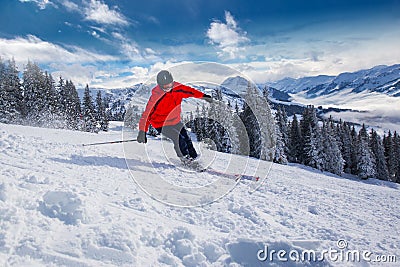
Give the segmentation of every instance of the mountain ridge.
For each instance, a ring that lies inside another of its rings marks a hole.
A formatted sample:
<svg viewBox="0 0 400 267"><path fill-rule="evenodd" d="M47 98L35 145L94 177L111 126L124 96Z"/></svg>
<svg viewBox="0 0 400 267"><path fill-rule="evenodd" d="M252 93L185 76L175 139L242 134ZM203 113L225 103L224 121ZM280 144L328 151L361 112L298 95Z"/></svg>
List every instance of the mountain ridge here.
<svg viewBox="0 0 400 267"><path fill-rule="evenodd" d="M341 73L336 76L321 75L317 76L304 77L296 79L292 78L285 78L278 81L265 83L267 85L273 87L281 91L292 94L296 94L302 92L309 98L313 98L324 95L330 95L348 89L353 93L370 92L376 92L396 97L400 97L400 64L390 65L391 66L379 65L374 67L353 72L347 72Z"/></svg>

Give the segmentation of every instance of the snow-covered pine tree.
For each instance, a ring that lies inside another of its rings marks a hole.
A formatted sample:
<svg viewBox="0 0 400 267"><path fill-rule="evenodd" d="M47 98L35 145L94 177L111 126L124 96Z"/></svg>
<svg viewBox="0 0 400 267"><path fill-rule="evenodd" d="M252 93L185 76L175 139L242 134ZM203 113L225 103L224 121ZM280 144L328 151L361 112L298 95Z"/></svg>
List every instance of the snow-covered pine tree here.
<svg viewBox="0 0 400 267"><path fill-rule="evenodd" d="M357 154L357 175L362 179L366 179L374 177L376 175L375 168L376 170L375 164L375 160L372 152L369 146L369 142L367 137L365 136L365 132L367 132L362 129L366 127L363 127L359 132L358 138L356 156Z"/></svg>
<svg viewBox="0 0 400 267"><path fill-rule="evenodd" d="M83 101L82 105L83 121L83 131L92 132L96 132L97 134L100 128L100 125L97 124L96 118L96 114L94 105L90 91L89 87L90 86L86 85L84 93Z"/></svg>
<svg viewBox="0 0 400 267"><path fill-rule="evenodd" d="M237 101L235 101L235 115L236 113L239 117L240 110L239 112L239 106Z"/></svg>
<svg viewBox="0 0 400 267"><path fill-rule="evenodd" d="M194 116L192 111L190 111L189 114L188 120L186 124L187 127L191 129L191 131L193 131L194 125Z"/></svg>
<svg viewBox="0 0 400 267"><path fill-rule="evenodd" d="M289 153L289 137L288 120L286 112L284 108L280 109L282 108L279 107L275 116L275 119L276 123L278 126L281 137L280 137L283 142L284 154L287 156Z"/></svg>
<svg viewBox="0 0 400 267"><path fill-rule="evenodd" d="M211 106L208 111L208 117L207 138L211 141L212 139L212 145L210 142L209 147L214 148L218 151L222 152L226 152L228 148L224 147L224 141L225 136L224 134L224 130L222 126L216 118L216 114L215 105L211 105Z"/></svg>
<svg viewBox="0 0 400 267"><path fill-rule="evenodd" d="M67 102L68 96L68 92L67 92L64 79L60 76L58 82L57 86L56 84L56 89L58 93L58 106L59 114L64 117L64 118L67 122L66 116L67 118L67 109L68 105Z"/></svg>
<svg viewBox="0 0 400 267"><path fill-rule="evenodd" d="M361 129L359 131L358 137L361 138L365 139L364 140L369 142L369 136L365 125L363 122Z"/></svg>
<svg viewBox="0 0 400 267"><path fill-rule="evenodd" d="M249 141L247 132L246 127L241 118L241 115L238 103L236 100L233 116L233 126L237 134L238 139L237 148L237 154L248 156L249 156L250 152Z"/></svg>
<svg viewBox="0 0 400 267"><path fill-rule="evenodd" d="M7 114L8 110L6 107L7 107L7 102L6 97L7 91L5 90L5 86L4 86L6 78L6 67L4 62L3 62L1 56L0 59L0 122L4 123L8 123L9 121L6 114Z"/></svg>
<svg viewBox="0 0 400 267"><path fill-rule="evenodd" d="M96 97L96 119L97 121L100 125L100 130L104 131L108 131L108 126L109 122L107 117L106 108L104 101L103 102L101 91L98 91Z"/></svg>
<svg viewBox="0 0 400 267"><path fill-rule="evenodd" d="M321 129L317 126L312 129L310 124L309 126L309 136L308 134L307 142L304 147L304 151L306 159L305 163L307 163L304 165L310 166L319 170L323 171L325 167L325 158L323 148Z"/></svg>
<svg viewBox="0 0 400 267"><path fill-rule="evenodd" d="M249 156L257 158L260 158L261 152L261 144L260 131L259 125L257 121L257 119L252 110L247 103L246 101L243 106L243 110L240 114L240 118L244 125L245 126L249 144Z"/></svg>
<svg viewBox="0 0 400 267"><path fill-rule="evenodd" d="M71 129L68 117L69 113L69 93L66 82L64 80L60 75L58 83L56 87L58 94L58 99L59 105L58 107L59 113L63 118L65 123L64 127L67 129Z"/></svg>
<svg viewBox="0 0 400 267"><path fill-rule="evenodd" d="M395 171L394 182L400 183L400 135L395 131L393 138L394 151L396 166Z"/></svg>
<svg viewBox="0 0 400 267"><path fill-rule="evenodd" d="M370 147L374 157L376 164L376 178L382 180L387 180L389 179L389 175L387 167L384 153L384 149L381 137L380 137L374 129L371 129L370 133L369 144Z"/></svg>
<svg viewBox="0 0 400 267"><path fill-rule="evenodd" d="M79 97L75 86L72 81L65 81L60 77L57 88L59 93L60 111L65 121L65 128L70 129L78 130L82 127L81 125L82 123L80 118L81 116L81 106Z"/></svg>
<svg viewBox="0 0 400 267"><path fill-rule="evenodd" d="M346 122L340 122L338 125L339 128L337 132L338 133L340 142L338 143L340 147L341 152L344 162L344 172L347 173L351 173L352 161L352 146L353 148L351 133L351 129L348 123Z"/></svg>
<svg viewBox="0 0 400 267"><path fill-rule="evenodd" d="M0 57L0 122L11 123L17 123L21 121L21 114L23 110L22 99L22 93L19 75L14 59L8 61L7 65L1 61Z"/></svg>
<svg viewBox="0 0 400 267"><path fill-rule="evenodd" d="M208 138L210 130L209 128L210 126L208 115L207 115L209 111L207 110L209 109L204 103L202 106L200 118L200 122L201 131L203 139L206 138Z"/></svg>
<svg viewBox="0 0 400 267"><path fill-rule="evenodd" d="M110 107L111 97L111 96L106 94L103 98L104 106L106 110L106 116L108 123L109 125L109 123L112 119L112 111Z"/></svg>
<svg viewBox="0 0 400 267"><path fill-rule="evenodd" d="M43 112L45 111L47 106L46 99L43 88L45 87L45 77L42 71L37 64L28 61L23 73L23 97L25 112L25 120L26 124L36 126L41 126L41 120Z"/></svg>
<svg viewBox="0 0 400 267"><path fill-rule="evenodd" d="M257 87L249 82L247 88L246 93L244 98L245 102L243 107L243 111L240 116L246 128L249 139L250 151L250 156L262 159L272 161L274 157L275 147L276 143L274 118L273 117L268 103Z"/></svg>
<svg viewBox="0 0 400 267"><path fill-rule="evenodd" d="M219 100L212 103L208 112L209 129L209 138L212 139L218 151L228 153L233 153L237 154L239 151L239 143L238 136L236 130L234 126L234 121L235 117L233 116L231 108L223 102L221 90L217 90L216 95L216 99Z"/></svg>
<svg viewBox="0 0 400 267"><path fill-rule="evenodd" d="M221 152L225 152L223 148L222 147L222 138L223 138L220 133L222 127L216 119L216 105L210 105L210 108L208 108L208 113L206 119L207 124L206 129L206 140L204 140L208 145L209 148L214 149Z"/></svg>
<svg viewBox="0 0 400 267"><path fill-rule="evenodd" d="M396 181L396 174L398 166L398 162L396 150L396 145L394 141L394 138L391 132L392 131L389 131L387 136L384 137L384 139L383 143L385 152L384 152L389 175L389 181Z"/></svg>
<svg viewBox="0 0 400 267"><path fill-rule="evenodd" d="M265 85L262 91L262 95L265 97L263 98L270 99L270 92L268 87L266 86Z"/></svg>
<svg viewBox="0 0 400 267"><path fill-rule="evenodd" d="M13 123L21 123L21 116L23 113L23 92L21 86L21 82L19 77L19 73L14 59L8 60L8 65L6 71L8 77L6 87L8 87L9 92L9 96L8 100L10 109L9 113L10 117L10 121Z"/></svg>
<svg viewBox="0 0 400 267"><path fill-rule="evenodd" d="M194 128L193 132L194 132L198 141L202 141L206 138L208 138L208 117L207 119L208 110L204 104L202 106L201 112L199 107L196 108L196 111L194 121Z"/></svg>
<svg viewBox="0 0 400 267"><path fill-rule="evenodd" d="M315 163L315 159L316 155L315 153L319 153L320 148L318 147L320 144L319 140L317 140L317 133L319 132L318 121L316 116L316 112L314 106L309 106L304 110L302 118L300 122L301 136L302 137L301 142L301 151L300 162L308 166L312 166L320 163ZM313 152L314 149L318 149L319 151Z"/></svg>
<svg viewBox="0 0 400 267"><path fill-rule="evenodd" d="M289 144L289 161L297 163L301 162L302 149L302 145L301 143L302 139L300 129L299 122L298 122L296 114L294 114L293 117L292 121L290 125Z"/></svg>
<svg viewBox="0 0 400 267"><path fill-rule="evenodd" d="M334 126L331 119L327 122L324 122L321 131L321 138L323 153L324 170L338 175L342 175L344 165L344 161L340 150L339 145L335 137Z"/></svg>
<svg viewBox="0 0 400 267"><path fill-rule="evenodd" d="M287 149L284 139L282 135L281 130L278 124L277 123L275 128L276 130L275 137L276 135L276 143L274 155L274 159L273 161L280 164L286 164L288 163L287 156L285 152Z"/></svg>
<svg viewBox="0 0 400 267"><path fill-rule="evenodd" d="M200 124L199 119L201 115L200 114L200 110L198 105L196 108L196 112L194 113L192 127L192 131L196 136L197 140L201 140L202 138L200 131L199 124Z"/></svg>
<svg viewBox="0 0 400 267"><path fill-rule="evenodd" d="M359 142L358 141L358 136L354 126L353 124L350 134L351 138L351 164L350 168L351 170L351 174L353 174L357 175L358 171L357 167L358 163L358 158L357 154Z"/></svg>
<svg viewBox="0 0 400 267"><path fill-rule="evenodd" d="M67 118L69 122L69 127L73 128L71 129L79 130L80 119L81 113L81 105L79 96L75 86L71 80L66 84L67 90L69 92L68 105L68 116Z"/></svg>
<svg viewBox="0 0 400 267"><path fill-rule="evenodd" d="M43 101L43 107L40 118L40 126L44 127L55 128L65 128L65 121L60 112L59 107L59 98L58 94L56 90L55 83L51 75L46 72L44 74L44 84L42 89Z"/></svg>
<svg viewBox="0 0 400 267"><path fill-rule="evenodd" d="M134 105L131 103L129 103L126 109L126 111L124 121L124 126L127 127L128 127L134 130L138 130L138 126L140 118L141 118L141 114L138 107Z"/></svg>

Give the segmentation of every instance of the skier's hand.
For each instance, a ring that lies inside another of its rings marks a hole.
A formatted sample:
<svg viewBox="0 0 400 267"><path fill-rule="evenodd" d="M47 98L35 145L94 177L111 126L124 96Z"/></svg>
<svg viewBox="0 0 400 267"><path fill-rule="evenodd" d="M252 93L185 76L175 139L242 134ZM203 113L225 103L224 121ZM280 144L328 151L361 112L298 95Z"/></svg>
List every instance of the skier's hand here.
<svg viewBox="0 0 400 267"><path fill-rule="evenodd" d="M146 134L144 131L139 131L137 138L137 142L140 143L147 143L147 139Z"/></svg>
<svg viewBox="0 0 400 267"><path fill-rule="evenodd" d="M211 104L213 101L212 97L210 95L206 94L203 94L205 95L201 98Z"/></svg>

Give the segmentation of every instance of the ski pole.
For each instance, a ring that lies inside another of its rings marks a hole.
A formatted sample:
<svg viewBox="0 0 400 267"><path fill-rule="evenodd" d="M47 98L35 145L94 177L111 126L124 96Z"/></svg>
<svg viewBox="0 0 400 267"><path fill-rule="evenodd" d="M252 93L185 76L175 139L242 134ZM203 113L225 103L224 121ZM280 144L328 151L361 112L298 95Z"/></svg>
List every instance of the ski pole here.
<svg viewBox="0 0 400 267"><path fill-rule="evenodd" d="M121 140L117 141L103 142L96 143L82 144L82 146L89 146L96 145L109 144L113 144L127 142L133 142L138 140L136 139L131 139L129 140Z"/></svg>

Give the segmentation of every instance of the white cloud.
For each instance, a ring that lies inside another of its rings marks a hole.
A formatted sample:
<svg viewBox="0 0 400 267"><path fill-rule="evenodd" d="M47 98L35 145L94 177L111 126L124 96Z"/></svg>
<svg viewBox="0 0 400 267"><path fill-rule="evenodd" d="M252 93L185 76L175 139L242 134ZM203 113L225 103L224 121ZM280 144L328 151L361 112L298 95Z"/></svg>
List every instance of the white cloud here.
<svg viewBox="0 0 400 267"><path fill-rule="evenodd" d="M145 48L145 52L149 55L156 55L157 53L157 52L150 48Z"/></svg>
<svg viewBox="0 0 400 267"><path fill-rule="evenodd" d="M27 61L30 60L40 64L49 64L46 70L51 71L55 78L61 75L66 79L70 79L78 86L83 86L86 84L93 86L107 88L115 88L126 87L145 80L148 69L137 67L130 67L120 66L117 62L122 59L126 60L130 55L130 59L136 62L154 62L157 58L156 52L149 48L140 51L136 44L128 42L122 34L115 33L113 37L121 39L122 49L124 53L123 58L109 55L99 54L74 46L62 47L56 44L44 41L33 35L29 35L25 37L17 37L13 39L4 39L0 38L0 57L4 59L9 59L14 58L19 69L22 70ZM128 77L122 77L118 74L127 72L134 73ZM90 33L96 36L98 33L94 31Z"/></svg>
<svg viewBox="0 0 400 267"><path fill-rule="evenodd" d="M235 64L258 82L272 81L288 77L296 78L305 76L328 75L337 75L343 72L351 72L363 69L367 69L377 65L392 65L400 62L400 51L398 47L400 43L400 21L381 22L377 21L369 24L364 20L352 22L352 27L348 28L348 21L322 24L324 23L313 24L303 28L290 31L282 31L270 36L261 37L257 40L257 44L250 44L242 54L248 59L252 59L246 64Z"/></svg>
<svg viewBox="0 0 400 267"><path fill-rule="evenodd" d="M100 38L100 35L94 30L90 32L91 35L96 38Z"/></svg>
<svg viewBox="0 0 400 267"><path fill-rule="evenodd" d="M136 84L144 82L150 78L149 73L152 68L133 66L133 67L117 64L104 65L100 67L95 64L74 63L74 64L53 63L49 65L52 70L51 73L56 82L60 76L68 80L72 80L77 88L83 88L87 84L92 88L113 89L129 87ZM125 74L129 73L129 75Z"/></svg>
<svg viewBox="0 0 400 267"><path fill-rule="evenodd" d="M91 21L101 24L110 25L116 25L125 26L129 25L128 19L115 8L110 10L109 6L100 0L90 0L84 9L85 19Z"/></svg>
<svg viewBox="0 0 400 267"><path fill-rule="evenodd" d="M153 16L149 16L145 18L148 20L148 21L157 25L160 25L160 22L158 18Z"/></svg>
<svg viewBox="0 0 400 267"><path fill-rule="evenodd" d="M96 79L92 80L91 87L103 88L108 89L125 88L140 83L142 83L148 79L149 75L149 69L144 67L130 67L132 68L126 67L128 68L114 69L113 67L113 71L100 71L96 73ZM127 76L122 76L118 73L129 72L132 74Z"/></svg>
<svg viewBox="0 0 400 267"><path fill-rule="evenodd" d="M116 46L119 47L122 54L131 60L137 60L142 59L142 56L137 43L131 40L130 39L119 32L113 32L111 35L116 39L118 43Z"/></svg>
<svg viewBox="0 0 400 267"><path fill-rule="evenodd" d="M111 84L112 80L119 76L117 74L125 70L118 69L110 71L103 69L113 62L120 60L120 58L108 55L104 55L91 52L75 46L71 46L66 48L60 46L49 42L44 41L37 37L32 35L24 37L18 37L14 39L0 39L0 57L4 59L9 59L14 58L20 71L21 71L28 60L41 64L48 65L44 69L52 73L54 79L57 80L60 75L66 79L72 80L77 87L82 87L86 84L92 85L94 84L100 87L102 82ZM114 75L105 76L106 73L110 73L116 71Z"/></svg>
<svg viewBox="0 0 400 267"><path fill-rule="evenodd" d="M40 9L44 9L48 6L46 5L54 5L54 3L53 3L48 0L18 0L23 3L30 2L32 2L38 5Z"/></svg>
<svg viewBox="0 0 400 267"><path fill-rule="evenodd" d="M117 7L111 8L105 3L101 0L83 0L82 7L75 3L69 0L59 0L59 3L69 12L76 12L80 14L84 17L84 20L94 22L98 24L116 26L114 25L123 26L127 26L130 24L128 19L120 12L119 12ZM22 1L34 1L32 0L19 0ZM38 1L40 0L33 0ZM42 0L40 1L46 1Z"/></svg>
<svg viewBox="0 0 400 267"><path fill-rule="evenodd" d="M226 23L215 21L211 23L206 35L210 40L211 43L217 45L221 52L218 52L219 57L223 57L228 56L229 59L233 59L241 56L240 54L244 49L243 45L250 41L246 36L246 32L242 32L240 28L238 28L237 24L230 12L225 11L225 17Z"/></svg>
<svg viewBox="0 0 400 267"><path fill-rule="evenodd" d="M103 28L101 27L91 26L89 27L96 31L101 32L105 34L107 34L107 31Z"/></svg>
<svg viewBox="0 0 400 267"><path fill-rule="evenodd" d="M14 39L0 39L0 56L4 58L13 58L20 63L26 63L27 59L40 63L50 63L61 62L66 63L89 62L108 61L118 59L112 56L97 54L78 47L72 46L67 49L55 44L41 40L41 39L33 35L29 35L25 37L18 37Z"/></svg>
<svg viewBox="0 0 400 267"><path fill-rule="evenodd" d="M157 52L150 48L146 48L142 49L136 42L130 39L130 38L119 32L112 32L111 35L116 41L118 43L114 45L119 48L124 57L132 61L143 63L146 63L153 62L160 59Z"/></svg>
<svg viewBox="0 0 400 267"><path fill-rule="evenodd" d="M63 77L63 79L72 80L76 87L81 88L88 84L90 85L96 76L98 71L96 67L94 66L83 65L79 63L70 64L58 63L53 63L48 66L55 70L51 73L56 82L58 82L59 76Z"/></svg>
<svg viewBox="0 0 400 267"><path fill-rule="evenodd" d="M359 26L354 25L352 31L346 30L347 25L338 24L332 27L335 31L327 31L324 27L317 25L288 33L283 33L258 39L256 44L249 44L241 54L248 60L244 63L231 65L251 77L254 81L262 83L268 81L273 81L288 77L298 78L306 76L329 75L337 75L344 72L351 72L370 68L377 65L391 65L400 63L400 51L398 47L400 43L400 31L399 24L387 25L377 25L366 32L363 25Z"/></svg>
<svg viewBox="0 0 400 267"><path fill-rule="evenodd" d="M68 10L66 11L73 12L79 12L79 13L81 12L81 8L75 3L71 1L67 0L64 0L59 2Z"/></svg>

